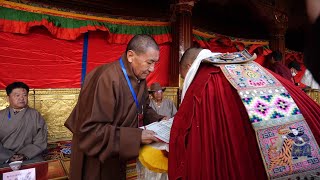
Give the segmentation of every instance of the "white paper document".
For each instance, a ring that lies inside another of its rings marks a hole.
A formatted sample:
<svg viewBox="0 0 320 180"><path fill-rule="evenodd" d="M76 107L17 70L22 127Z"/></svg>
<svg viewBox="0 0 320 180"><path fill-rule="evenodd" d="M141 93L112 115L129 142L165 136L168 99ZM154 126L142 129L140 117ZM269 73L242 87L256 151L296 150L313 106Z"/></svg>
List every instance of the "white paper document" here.
<svg viewBox="0 0 320 180"><path fill-rule="evenodd" d="M31 169L20 170L9 172L3 174L3 180L36 180L36 177L35 168L29 168Z"/></svg>
<svg viewBox="0 0 320 180"><path fill-rule="evenodd" d="M155 122L148 125L144 127L140 127L141 129L145 128L145 129L154 131L156 133L155 137L162 141L166 143L169 143L170 137L170 131L172 126L173 120L175 118L171 118L168 120L163 120L159 122Z"/></svg>

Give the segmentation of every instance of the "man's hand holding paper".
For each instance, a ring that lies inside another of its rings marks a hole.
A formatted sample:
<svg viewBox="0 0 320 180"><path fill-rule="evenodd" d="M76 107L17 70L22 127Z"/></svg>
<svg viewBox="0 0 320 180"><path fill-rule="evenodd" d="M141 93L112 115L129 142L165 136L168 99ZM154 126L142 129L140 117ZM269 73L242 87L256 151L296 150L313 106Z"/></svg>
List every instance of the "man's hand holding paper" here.
<svg viewBox="0 0 320 180"><path fill-rule="evenodd" d="M170 132L173 121L173 118L171 118L167 120L163 120L159 122L155 122L148 125L144 127L145 129L153 131L155 133L154 136L155 137L160 140L166 143L169 143L170 136ZM141 126L140 128L142 128Z"/></svg>
<svg viewBox="0 0 320 180"><path fill-rule="evenodd" d="M158 142L159 140L155 137L156 133L154 131L150 130L143 130L142 132L141 139L141 143L144 144L149 144L153 142Z"/></svg>

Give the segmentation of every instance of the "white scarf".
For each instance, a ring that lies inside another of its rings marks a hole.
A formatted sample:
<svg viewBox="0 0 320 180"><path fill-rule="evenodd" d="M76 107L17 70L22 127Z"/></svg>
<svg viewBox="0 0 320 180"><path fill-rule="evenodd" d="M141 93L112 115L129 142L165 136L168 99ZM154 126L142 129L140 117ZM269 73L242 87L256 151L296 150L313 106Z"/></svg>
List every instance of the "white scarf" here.
<svg viewBox="0 0 320 180"><path fill-rule="evenodd" d="M186 93L188 88L192 82L195 76L202 61L203 60L207 58L215 56L220 54L222 53L213 53L209 50L208 49L204 49L202 50L201 50L194 62L192 64L186 75L183 86L181 98L181 102L183 101L185 94Z"/></svg>

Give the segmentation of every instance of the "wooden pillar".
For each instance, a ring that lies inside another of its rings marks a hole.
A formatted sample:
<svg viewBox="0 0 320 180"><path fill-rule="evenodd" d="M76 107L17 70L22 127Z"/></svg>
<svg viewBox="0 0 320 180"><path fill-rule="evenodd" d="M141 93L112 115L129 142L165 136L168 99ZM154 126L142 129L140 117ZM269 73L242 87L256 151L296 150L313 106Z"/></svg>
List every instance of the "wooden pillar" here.
<svg viewBox="0 0 320 180"><path fill-rule="evenodd" d="M172 9L172 16L171 20L172 24L172 43L171 50L170 69L169 74L170 72L169 86L179 87L179 61L181 57L185 50L192 46L192 19L191 21L192 14L192 9L194 5L195 2L192 0L177 0L173 6Z"/></svg>
<svg viewBox="0 0 320 180"><path fill-rule="evenodd" d="M269 46L271 50L276 51L274 50L278 50L283 54L283 58L284 60L285 46L285 36L288 25L288 17L285 11L286 11L286 2L282 0L254 0L256 1L251 1L253 5L254 6L248 6L254 9L252 9L259 17L260 15L261 20L265 22L268 27L270 40L269 42Z"/></svg>
<svg viewBox="0 0 320 180"><path fill-rule="evenodd" d="M283 55L283 60L284 60L285 56L285 36L288 25L288 19L287 15L283 12L278 10L274 10L273 13L273 20L271 24L269 25L270 29L270 40L269 45L271 50L276 51L274 50L279 50ZM283 62L284 64L284 61L281 61Z"/></svg>

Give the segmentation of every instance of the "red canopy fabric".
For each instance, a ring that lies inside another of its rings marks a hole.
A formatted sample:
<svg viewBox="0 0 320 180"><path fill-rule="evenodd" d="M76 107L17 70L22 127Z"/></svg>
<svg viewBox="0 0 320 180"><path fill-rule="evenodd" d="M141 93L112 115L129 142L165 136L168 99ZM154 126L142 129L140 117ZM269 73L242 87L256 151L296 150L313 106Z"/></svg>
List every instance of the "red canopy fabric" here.
<svg viewBox="0 0 320 180"><path fill-rule="evenodd" d="M87 67L87 73L91 71L94 68L100 65L118 60L122 54L126 49L127 44L111 44L106 40L104 32L94 32L89 34L88 50ZM163 86L169 86L169 82L170 50L170 44L168 43L159 45L160 51L160 58L157 64L156 62L155 70L147 78L148 85L154 82L159 82Z"/></svg>
<svg viewBox="0 0 320 180"><path fill-rule="evenodd" d="M10 33L0 32L0 68L1 66L0 75L0 89L4 89L6 86L14 81L22 81L29 85L32 88L73 88L80 87L83 43L83 36L75 41L69 41L52 38L47 30L40 28L34 28L30 34L24 35Z"/></svg>
<svg viewBox="0 0 320 180"><path fill-rule="evenodd" d="M254 54L252 53L256 53L257 57L255 61L256 62L263 66L265 66L265 62L267 55L271 53L272 51L270 49L266 48L262 45L258 44L254 44L252 45L247 49L249 53Z"/></svg>
<svg viewBox="0 0 320 180"><path fill-rule="evenodd" d="M47 30L43 28L34 28L30 34L24 35L10 33L0 32L0 78L0 89L4 89L6 86L14 81L23 81L32 88L80 88L81 84L82 66L84 42L84 37L82 36L78 39L74 41L70 41L53 38ZM106 38L106 32L90 32L88 36L88 46L86 68L86 74L99 65L117 60L126 49L126 45L120 44L110 44ZM147 79L149 84L153 82L158 82L163 86L168 86L169 82L169 74L170 44L160 44L160 59L155 68L155 71L149 75Z"/></svg>

